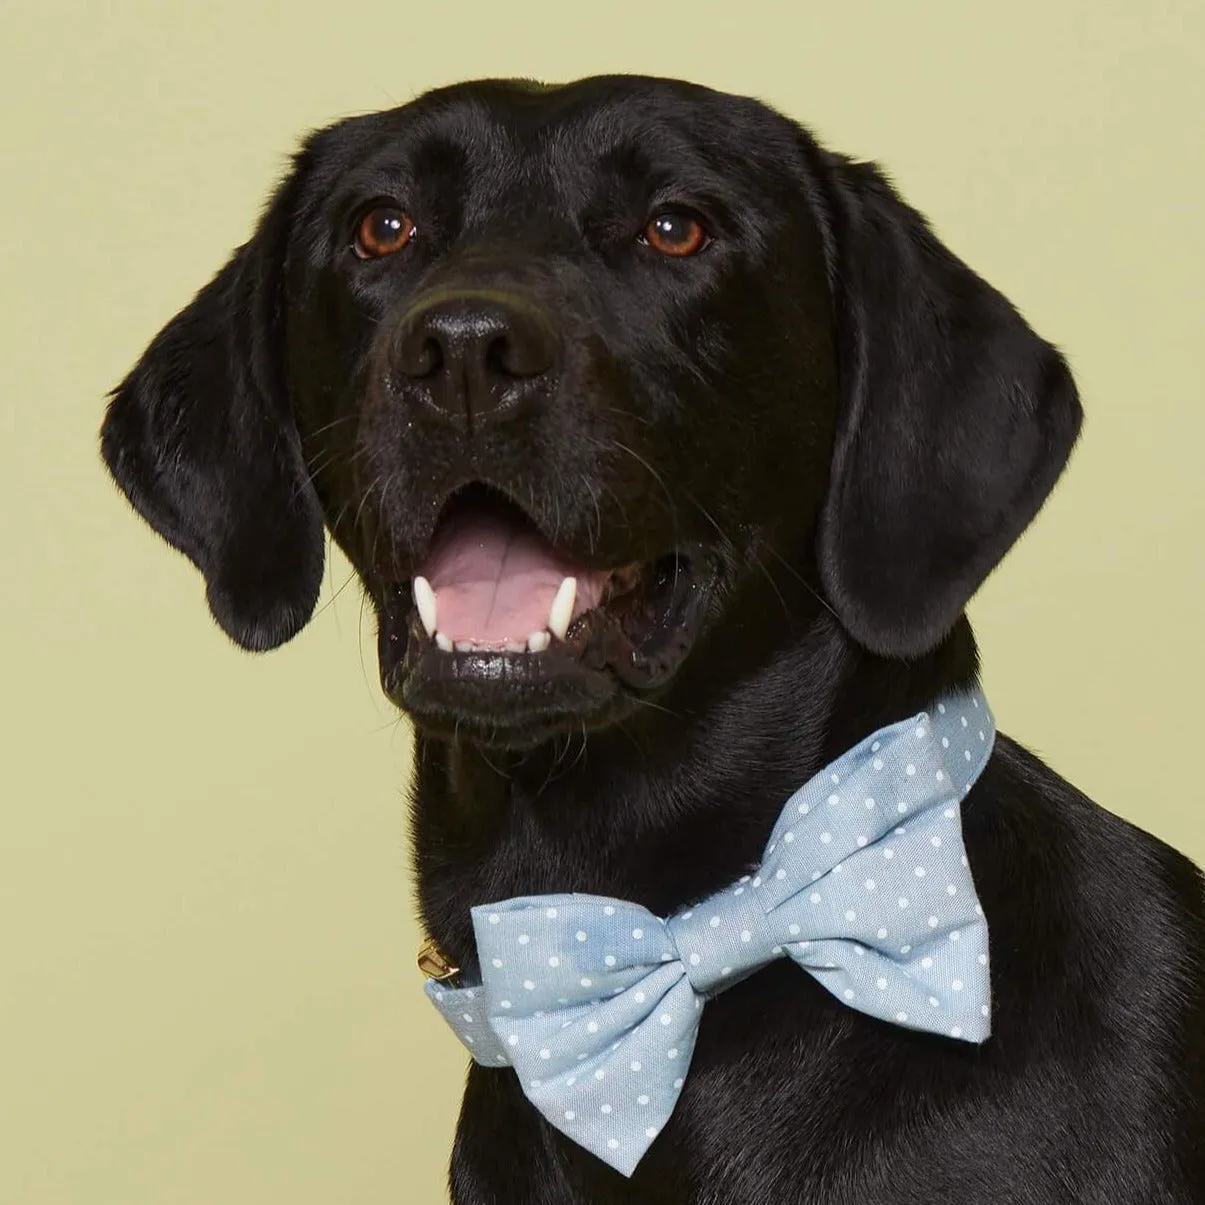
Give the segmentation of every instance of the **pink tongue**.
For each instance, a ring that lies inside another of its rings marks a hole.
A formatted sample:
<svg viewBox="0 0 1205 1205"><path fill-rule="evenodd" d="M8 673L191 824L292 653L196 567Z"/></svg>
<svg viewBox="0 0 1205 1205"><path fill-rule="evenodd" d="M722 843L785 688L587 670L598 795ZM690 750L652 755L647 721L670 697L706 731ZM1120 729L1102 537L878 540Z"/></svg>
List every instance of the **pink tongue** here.
<svg viewBox="0 0 1205 1205"><path fill-rule="evenodd" d="M547 629L550 607L564 577L577 578L577 595L572 617L598 605L608 574L582 568L561 555L536 531L496 515L474 514L454 518L440 530L423 570L437 597L437 629L451 640L497 645L515 642L525 643L530 635Z"/></svg>

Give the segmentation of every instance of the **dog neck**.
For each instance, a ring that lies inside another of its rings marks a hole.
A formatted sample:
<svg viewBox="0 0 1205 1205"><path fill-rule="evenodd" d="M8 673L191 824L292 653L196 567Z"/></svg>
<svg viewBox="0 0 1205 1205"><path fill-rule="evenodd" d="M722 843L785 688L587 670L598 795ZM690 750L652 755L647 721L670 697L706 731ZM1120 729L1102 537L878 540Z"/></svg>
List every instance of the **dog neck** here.
<svg viewBox="0 0 1205 1205"><path fill-rule="evenodd" d="M973 636L964 617L936 650L915 662L887 661L859 649L825 609L816 607L786 652L764 620L745 629L760 635L740 648L715 640L694 653L669 691L623 724L589 734L575 734L523 754L486 750L468 743L417 735L412 789L414 865L421 914L428 932L454 964L475 977L477 969L469 909L475 905L520 895L579 892L625 898L664 916L730 882L756 864L785 799L819 770L873 730L921 710L941 691L974 684L979 663Z"/></svg>

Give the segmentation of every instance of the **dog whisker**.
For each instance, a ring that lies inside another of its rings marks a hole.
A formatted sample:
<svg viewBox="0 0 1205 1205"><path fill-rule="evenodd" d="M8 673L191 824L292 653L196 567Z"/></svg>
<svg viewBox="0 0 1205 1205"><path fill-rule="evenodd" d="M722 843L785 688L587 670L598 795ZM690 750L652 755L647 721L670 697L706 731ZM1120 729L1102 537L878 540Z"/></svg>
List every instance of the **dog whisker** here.
<svg viewBox="0 0 1205 1205"><path fill-rule="evenodd" d="M367 593L361 593L359 615L357 627L357 644L362 675L366 688L375 696L375 689L369 677L364 656L363 642L364 624L364 611L367 601Z"/></svg>
<svg viewBox="0 0 1205 1205"><path fill-rule="evenodd" d="M579 476L580 482L584 485L590 494L594 507L596 523L596 530L591 531L587 523L587 528L590 552L593 554L602 536L602 519L598 495L588 477L583 474Z"/></svg>
<svg viewBox="0 0 1205 1205"><path fill-rule="evenodd" d="M321 426L306 431L306 437L307 443L345 423L357 421L359 414L352 413L341 416Z"/></svg>
<svg viewBox="0 0 1205 1205"><path fill-rule="evenodd" d="M320 605L314 613L313 618L317 618L334 605L337 600L352 582L357 580L358 576L354 569L347 576L343 582L324 603Z"/></svg>
<svg viewBox="0 0 1205 1205"><path fill-rule="evenodd" d="M771 544L765 542L760 546L777 560L832 616L840 622L839 616L832 606L798 570L787 561L782 556Z"/></svg>
<svg viewBox="0 0 1205 1205"><path fill-rule="evenodd" d="M635 697L634 702L639 706L646 709L659 712L678 720L683 718L681 714L650 699L642 697Z"/></svg>
<svg viewBox="0 0 1205 1205"><path fill-rule="evenodd" d="M359 530L364 509L374 491L381 483L382 477L378 476L365 490L361 497L354 517L352 523L353 530Z"/></svg>
<svg viewBox="0 0 1205 1205"><path fill-rule="evenodd" d="M631 457L651 476L658 486L664 500L663 506L674 530L676 539L680 530L679 513L672 494L662 475L643 457L633 449L615 438L605 442L594 440L589 441L604 450L615 449Z"/></svg>

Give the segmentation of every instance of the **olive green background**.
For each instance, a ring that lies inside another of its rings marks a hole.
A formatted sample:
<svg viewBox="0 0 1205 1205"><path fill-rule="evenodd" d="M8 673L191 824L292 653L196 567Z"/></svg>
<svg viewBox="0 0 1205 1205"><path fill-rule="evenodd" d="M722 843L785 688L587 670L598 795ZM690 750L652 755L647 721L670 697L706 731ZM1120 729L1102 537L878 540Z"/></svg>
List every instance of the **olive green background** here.
<svg viewBox="0 0 1205 1205"><path fill-rule="evenodd" d="M404 803L409 731L378 693L372 636L344 561L332 562L320 614L292 645L262 658L235 651L209 620L198 575L135 518L100 471L94 443L104 397L154 334L243 239L299 133L345 114L396 104L432 85L484 74L564 79L608 70L669 74L761 96L808 123L835 148L881 160L945 238L1071 356L1088 410L1084 439L1050 506L973 603L990 695L1004 727L1104 804L1205 861L1201 718L1205 406L1201 386L1205 328L1205 7L1200 0L1014 0L1010 3L555 3L130 2L7 0L0 9L0 707L0 1201L8 1205L373 1205L439 1202L466 1058L419 992Z"/></svg>

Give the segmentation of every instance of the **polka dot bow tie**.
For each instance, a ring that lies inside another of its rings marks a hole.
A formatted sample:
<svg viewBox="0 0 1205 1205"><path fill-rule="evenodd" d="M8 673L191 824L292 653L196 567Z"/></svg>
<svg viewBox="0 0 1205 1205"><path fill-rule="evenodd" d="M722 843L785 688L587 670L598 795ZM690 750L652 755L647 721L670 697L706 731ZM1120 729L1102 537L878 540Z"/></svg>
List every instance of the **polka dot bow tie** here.
<svg viewBox="0 0 1205 1205"><path fill-rule="evenodd" d="M988 932L963 848L960 803L985 766L995 739L994 722L980 693L946 697L930 711L878 731L819 773L789 799L773 831L760 867L723 890L666 920L623 900L572 894L518 898L471 909L483 984L454 988L428 978L428 996L479 1064L514 1067L525 1094L550 1123L626 1176L632 1172L675 1108L689 1066L704 1002L778 957L788 957L846 1006L894 1025L980 1044L990 1033Z"/></svg>

